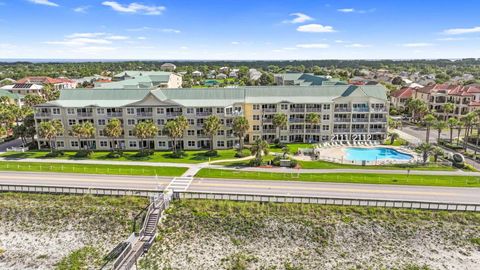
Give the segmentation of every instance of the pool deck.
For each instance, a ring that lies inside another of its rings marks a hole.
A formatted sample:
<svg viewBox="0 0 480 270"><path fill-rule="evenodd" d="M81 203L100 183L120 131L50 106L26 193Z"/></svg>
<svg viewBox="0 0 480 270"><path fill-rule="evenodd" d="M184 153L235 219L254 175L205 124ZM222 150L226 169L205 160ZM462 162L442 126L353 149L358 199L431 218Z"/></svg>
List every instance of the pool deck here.
<svg viewBox="0 0 480 270"><path fill-rule="evenodd" d="M385 159L380 159L373 161L367 161L367 164L372 165L397 164L401 164L414 162L420 158L417 153L405 147L394 146L384 145L378 145L374 146L337 146L329 147L317 148L318 159L323 160L335 162L345 164L353 164L362 163L362 161L356 160L358 161L349 160L345 157L347 156L346 149L349 148L362 148L366 149L383 148L388 148L393 149L398 151L412 156L413 158L409 160ZM307 158L312 158L304 156Z"/></svg>

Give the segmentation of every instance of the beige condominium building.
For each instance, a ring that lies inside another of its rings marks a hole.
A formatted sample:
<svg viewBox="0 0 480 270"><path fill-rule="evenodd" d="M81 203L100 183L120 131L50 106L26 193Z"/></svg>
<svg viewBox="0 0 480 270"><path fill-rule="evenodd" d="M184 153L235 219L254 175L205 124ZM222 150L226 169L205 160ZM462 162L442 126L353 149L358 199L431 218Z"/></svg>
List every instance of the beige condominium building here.
<svg viewBox="0 0 480 270"><path fill-rule="evenodd" d="M133 150L141 148L140 141L133 132L134 126L140 121L152 120L159 128L159 132L154 138L145 141L143 147L160 150L168 150L171 145L171 139L162 131L166 122L180 115L184 115L189 120L189 127L181 141L185 149L202 149L210 146L210 139L202 129L205 119L210 115L217 115L221 120L222 128L214 138L213 146L217 149L234 148L239 142L232 129L232 122L235 116L244 116L249 120L250 128L245 139L246 144L261 138L271 141L278 137L284 143L299 142L350 141L385 140L387 129L388 104L385 87L379 85L365 86L338 85L305 87L295 86L249 87L214 89L157 89L153 90L139 89L88 89L62 90L59 99L36 106L35 118L37 125L42 121L61 120L66 131L58 136L56 142L59 149L76 149L88 147L99 150L107 150L111 148L111 140L105 136L103 131L110 118L122 119L124 134L119 140L121 148ZM80 140L69 135L72 126L86 121L92 122L96 128L96 134L94 138ZM272 122L273 116L277 113L284 113L288 119L287 127L277 130ZM320 122L316 124L307 122L307 114L319 114ZM39 148L48 148L49 142L39 137Z"/></svg>

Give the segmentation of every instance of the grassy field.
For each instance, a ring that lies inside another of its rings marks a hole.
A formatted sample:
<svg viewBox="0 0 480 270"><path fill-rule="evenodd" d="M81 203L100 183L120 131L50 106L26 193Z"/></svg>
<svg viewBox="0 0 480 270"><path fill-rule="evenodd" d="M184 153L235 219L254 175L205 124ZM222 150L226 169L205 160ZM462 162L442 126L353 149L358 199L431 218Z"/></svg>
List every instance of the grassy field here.
<svg viewBox="0 0 480 270"><path fill-rule="evenodd" d="M0 249L4 250L0 260L0 269L55 269L59 270L76 269L98 269L104 261L103 257L117 244L129 235L132 227L132 218L148 204L148 199L140 197L124 197L65 195L55 195L23 193L0 193Z"/></svg>
<svg viewBox="0 0 480 270"><path fill-rule="evenodd" d="M2 161L0 164L0 171L22 171L45 172L75 173L96 174L123 175L133 175L156 176L154 175L163 176L181 176L188 168L176 167L143 166L125 165L76 164L47 163L29 162L12 162Z"/></svg>
<svg viewBox="0 0 480 270"><path fill-rule="evenodd" d="M199 163L217 160L228 159L233 159L236 152L234 149L228 149L226 150L218 150L218 156L214 157L209 157L205 155L206 151L205 150L199 151L186 151L186 156L181 158L175 158L171 157L171 152L162 151L156 152L150 156L142 157L138 156L138 152L130 151L123 152L123 156L118 158L109 158L108 156L109 152L105 151L94 151L90 158L79 158L75 156L76 152L74 151L66 151L64 156L56 158L58 159L83 160L87 159L94 160L128 161L160 162L183 163ZM46 151L30 151L22 153L11 152L0 155L5 158L14 159L32 158L39 159L49 159L45 156L50 152Z"/></svg>
<svg viewBox="0 0 480 270"><path fill-rule="evenodd" d="M205 178L247 179L264 180L280 180L297 181L320 182L354 183L375 184L413 185L432 186L468 187L480 187L480 177L464 176L448 176L426 175L389 174L376 174L342 173L329 174L309 173L281 173L259 172L253 172L233 170L211 169L201 169L196 175L196 177Z"/></svg>
<svg viewBox="0 0 480 270"><path fill-rule="evenodd" d="M140 269L316 269L393 269L400 270L455 269L459 264L465 269L473 269L480 264L480 256L476 240L480 234L480 213L428 211L381 208L326 206L309 204L284 204L203 200L181 200L174 203L168 211L168 217L160 228L159 235L152 248L139 263Z"/></svg>
<svg viewBox="0 0 480 270"><path fill-rule="evenodd" d="M407 169L416 170L425 170L448 171L453 171L457 169L450 166L433 164L421 165L408 164L386 165L382 165L374 166L376 165L361 166L357 165L341 164L325 161L317 160L319 161L298 161L298 163L302 169L367 169L390 170L403 170Z"/></svg>

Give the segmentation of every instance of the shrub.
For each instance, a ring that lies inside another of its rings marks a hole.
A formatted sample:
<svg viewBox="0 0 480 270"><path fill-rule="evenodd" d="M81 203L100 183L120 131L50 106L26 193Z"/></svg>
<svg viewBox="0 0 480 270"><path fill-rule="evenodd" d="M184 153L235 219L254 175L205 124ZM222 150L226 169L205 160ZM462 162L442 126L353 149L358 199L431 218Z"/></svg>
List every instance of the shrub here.
<svg viewBox="0 0 480 270"><path fill-rule="evenodd" d="M44 156L50 158L54 158L64 156L64 151L58 150L54 150L54 151L47 154Z"/></svg>
<svg viewBox="0 0 480 270"><path fill-rule="evenodd" d="M143 149L143 151L139 151L136 155L138 157L146 157L150 156L154 154L154 150L150 149Z"/></svg>
<svg viewBox="0 0 480 270"><path fill-rule="evenodd" d="M206 154L203 154L207 157L216 157L218 156L218 152L215 150L210 150L204 153Z"/></svg>
<svg viewBox="0 0 480 270"><path fill-rule="evenodd" d="M253 167L257 167L265 164L262 159L255 158L249 161L249 166Z"/></svg>
<svg viewBox="0 0 480 270"><path fill-rule="evenodd" d="M92 155L92 151L90 150L82 150L78 151L75 155L76 158L88 158Z"/></svg>
<svg viewBox="0 0 480 270"><path fill-rule="evenodd" d="M112 158L114 159L119 158L123 156L123 152L121 151L114 151L110 152L107 156L107 158Z"/></svg>
<svg viewBox="0 0 480 270"><path fill-rule="evenodd" d="M167 156L170 158L182 158L186 156L187 156L186 152L182 151L178 151L173 153L172 153Z"/></svg>
<svg viewBox="0 0 480 270"><path fill-rule="evenodd" d="M237 158L241 158L246 157L251 155L251 152L247 149L243 149L245 150L240 150L236 151L235 156Z"/></svg>

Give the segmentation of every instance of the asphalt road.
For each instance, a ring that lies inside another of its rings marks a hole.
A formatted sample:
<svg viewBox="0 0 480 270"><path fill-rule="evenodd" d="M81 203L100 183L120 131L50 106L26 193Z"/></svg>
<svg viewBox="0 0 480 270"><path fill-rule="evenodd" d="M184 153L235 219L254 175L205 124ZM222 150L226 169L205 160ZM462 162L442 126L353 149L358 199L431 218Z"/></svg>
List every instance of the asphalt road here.
<svg viewBox="0 0 480 270"><path fill-rule="evenodd" d="M480 188L459 188L388 185L353 184L278 181L246 180L215 179L194 179L186 191L201 192L240 193L257 194L303 196L313 196L338 198L379 199L414 201L444 202L457 203L473 203L480 204ZM159 177L117 176L45 173L17 172L0 172L0 184L48 185L61 186L118 188L152 189L165 188L173 178Z"/></svg>

